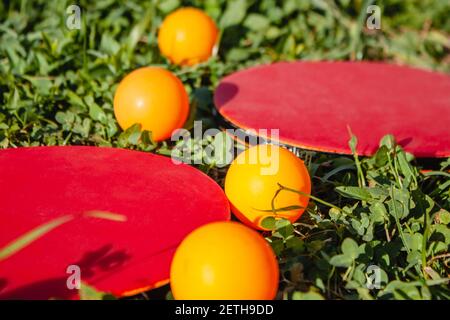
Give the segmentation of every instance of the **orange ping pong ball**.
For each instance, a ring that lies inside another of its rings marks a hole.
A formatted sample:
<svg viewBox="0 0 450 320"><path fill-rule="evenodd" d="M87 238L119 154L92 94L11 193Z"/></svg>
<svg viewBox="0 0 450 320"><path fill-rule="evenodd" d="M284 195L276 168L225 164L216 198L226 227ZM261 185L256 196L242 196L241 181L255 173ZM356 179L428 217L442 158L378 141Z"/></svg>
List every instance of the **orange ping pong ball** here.
<svg viewBox="0 0 450 320"><path fill-rule="evenodd" d="M119 84L115 93L114 100L114 114L121 128L125 130L138 122L142 126L142 130L147 130L151 131L153 140L157 141L161 141L170 137L173 131L182 127L188 116L189 110L189 99L186 91L181 81L173 74L167 70L159 67L144 67L135 70L125 76Z"/></svg>
<svg viewBox="0 0 450 320"><path fill-rule="evenodd" d="M212 55L218 39L219 31L212 19L202 11L198 9L190 7L178 9L167 16L164 20L159 30L158 37L158 45L161 53L173 63L179 65L193 65L207 60Z"/></svg>
<svg viewBox="0 0 450 320"><path fill-rule="evenodd" d="M309 195L311 191L311 180L307 169L303 161L286 149L275 145L257 145L246 150L237 156L231 164L225 177L225 192L230 202L233 214L244 223L256 229L265 230L261 225L263 219L268 216L284 218L294 222L301 216L308 204L310 197L284 190L278 193L274 202L275 209L279 209L298 206L291 210L281 210L274 213L272 209L272 200L280 188L278 184L301 192Z"/></svg>
<svg viewBox="0 0 450 320"><path fill-rule="evenodd" d="M237 222L215 222L204 225L190 233L181 243L175 253L171 265L170 278L172 293L175 299L182 300L195 300L199 299L218 300L267 300L275 298L277 292L279 272L277 261L272 249L263 237L255 231Z"/></svg>

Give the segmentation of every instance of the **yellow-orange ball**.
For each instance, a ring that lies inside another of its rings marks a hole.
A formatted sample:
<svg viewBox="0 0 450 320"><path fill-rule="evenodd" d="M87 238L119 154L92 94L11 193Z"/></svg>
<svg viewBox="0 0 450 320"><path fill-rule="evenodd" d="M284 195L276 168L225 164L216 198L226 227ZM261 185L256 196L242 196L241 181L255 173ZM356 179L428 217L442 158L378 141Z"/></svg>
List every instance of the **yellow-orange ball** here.
<svg viewBox="0 0 450 320"><path fill-rule="evenodd" d="M148 130L152 132L152 136L155 141L161 141L170 137L174 130L181 128L186 120L189 112L189 99L186 91L181 82L174 74L160 67L144 67L133 71L122 80L117 88L114 98L114 112L116 118L123 131L137 123L141 124L143 130Z"/></svg>
<svg viewBox="0 0 450 320"><path fill-rule="evenodd" d="M160 28L158 35L158 42L159 48L162 54L169 59L172 63L180 65L193 65L207 60L212 54L217 42L219 32L213 20L202 11L195 8L188 7L186 8L181 8L168 15L164 20Z"/></svg>
<svg viewBox="0 0 450 320"><path fill-rule="evenodd" d="M203 226L195 230L186 237L177 249L171 265L170 276L172 293L175 299L184 300L194 299L227 300L247 300L251 299L264 300L272 299L276 296L279 272L276 258L271 248L264 238L255 231L241 224L234 222L215 222Z"/></svg>
<svg viewBox="0 0 450 320"><path fill-rule="evenodd" d="M296 190L309 195L311 191L311 182L309 174L304 162L287 149L273 145L258 145L248 149L237 156L230 166L225 179L225 192L230 202L233 214L244 223L255 228L265 230L261 225L262 220L267 216L282 217L294 222L301 216L308 204L310 197L284 190L279 192L275 199L274 204L275 210L297 206L291 210L277 211L275 215L272 210L272 200L280 188L278 184L288 188Z"/></svg>

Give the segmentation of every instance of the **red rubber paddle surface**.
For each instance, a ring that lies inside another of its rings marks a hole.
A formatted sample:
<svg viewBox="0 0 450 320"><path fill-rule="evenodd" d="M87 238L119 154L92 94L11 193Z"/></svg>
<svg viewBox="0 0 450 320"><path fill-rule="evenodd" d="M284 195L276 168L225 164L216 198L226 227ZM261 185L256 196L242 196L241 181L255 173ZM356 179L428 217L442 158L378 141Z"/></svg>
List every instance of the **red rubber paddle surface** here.
<svg viewBox="0 0 450 320"><path fill-rule="evenodd" d="M379 63L341 62L295 62L269 65L256 67L235 73L223 79L216 90L214 98L216 107L221 115L235 126L245 129L280 129L280 142L290 145L306 149L344 154L350 154L348 126L358 139L357 151L361 155L372 155L378 148L380 139L387 134L393 134L400 145L418 157L450 157L450 76L411 68Z"/></svg>
<svg viewBox="0 0 450 320"><path fill-rule="evenodd" d="M229 219L229 204L221 188L211 179L196 169L187 165L174 165L170 158L147 153L109 148L81 147L37 147L0 150L0 249L25 233L53 219L67 215L75 215L74 219L52 230L21 250L0 262L0 299L20 299L77 298L77 290L67 290L66 280L72 273L65 273L68 265L79 265L81 272L81 280L99 289L120 296L145 290L169 278L170 263L175 249L180 242L189 232L206 223ZM119 214L127 218L123 222L83 216L87 212L99 210Z"/></svg>

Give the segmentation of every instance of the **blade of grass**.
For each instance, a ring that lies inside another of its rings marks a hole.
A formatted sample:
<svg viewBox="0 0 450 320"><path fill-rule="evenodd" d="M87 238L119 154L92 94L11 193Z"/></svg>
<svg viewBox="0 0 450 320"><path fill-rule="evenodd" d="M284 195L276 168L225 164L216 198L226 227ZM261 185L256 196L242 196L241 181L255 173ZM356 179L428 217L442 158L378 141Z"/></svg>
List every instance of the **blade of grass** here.
<svg viewBox="0 0 450 320"><path fill-rule="evenodd" d="M66 215L55 219L47 223L43 224L28 232L18 238L12 242L6 245L4 248L0 249L0 261L4 260L9 257L16 253L52 230L74 219L76 217L72 215Z"/></svg>
<svg viewBox="0 0 450 320"><path fill-rule="evenodd" d="M75 219L77 217L74 215L64 215L64 216L54 219L35 228L24 234L10 243L4 247L0 249L0 262L6 259L38 239L56 228ZM109 212L101 211L90 211L85 213L80 217L93 217L108 220L120 222L126 221L126 216Z"/></svg>
<svg viewBox="0 0 450 320"><path fill-rule="evenodd" d="M278 186L281 188L278 190L282 191L284 190L296 193L300 195L308 197L314 200L315 201L320 203L326 206L333 208L342 212L342 209L332 204L314 196L310 194L305 193L297 190L286 187L278 183Z"/></svg>

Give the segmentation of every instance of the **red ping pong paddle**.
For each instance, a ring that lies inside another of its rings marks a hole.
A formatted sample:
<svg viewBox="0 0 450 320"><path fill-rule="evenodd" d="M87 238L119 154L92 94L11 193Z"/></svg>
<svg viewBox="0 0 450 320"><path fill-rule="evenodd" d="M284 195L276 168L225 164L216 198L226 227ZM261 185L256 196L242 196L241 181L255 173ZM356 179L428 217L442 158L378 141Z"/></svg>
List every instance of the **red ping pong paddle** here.
<svg viewBox="0 0 450 320"><path fill-rule="evenodd" d="M124 296L144 291L168 281L170 264L175 248L189 232L206 223L229 219L229 204L221 188L211 179L201 172L185 164L175 165L169 158L147 153L109 148L81 147L36 147L30 148L9 149L0 151L0 249L21 236L41 225L58 218L72 215L73 219L53 229L16 253L0 261L0 299L20 299L77 298L78 290L70 290L66 283L70 274L66 272L69 265L79 265L81 280L101 291L109 292L117 296ZM115 221L100 218L103 211L126 217L126 221ZM100 211L99 217L82 215L93 211Z"/></svg>
<svg viewBox="0 0 450 320"><path fill-rule="evenodd" d="M380 63L356 62L293 62L259 66L235 73L223 79L216 90L214 100L219 114L234 127L245 129L270 129L279 129L279 143L304 149L344 154L350 154L348 127L358 137L357 152L361 155L373 155L378 148L380 139L387 134L393 134L400 145L418 157L450 157L450 136L448 132L450 125L450 76L412 68Z"/></svg>

